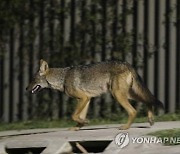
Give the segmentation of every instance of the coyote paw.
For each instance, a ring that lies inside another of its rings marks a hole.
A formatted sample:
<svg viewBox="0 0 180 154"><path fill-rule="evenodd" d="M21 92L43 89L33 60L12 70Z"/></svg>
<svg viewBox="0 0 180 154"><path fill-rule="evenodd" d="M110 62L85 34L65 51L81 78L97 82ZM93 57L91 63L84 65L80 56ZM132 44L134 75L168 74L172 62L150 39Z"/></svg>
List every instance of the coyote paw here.
<svg viewBox="0 0 180 154"><path fill-rule="evenodd" d="M119 130L125 130L129 128L131 126L127 125L123 125L121 126L120 126Z"/></svg>
<svg viewBox="0 0 180 154"><path fill-rule="evenodd" d="M90 121L87 119L86 119L82 122L85 124L89 124Z"/></svg>
<svg viewBox="0 0 180 154"><path fill-rule="evenodd" d="M89 123L89 120L87 119L83 120L85 119L81 119L79 118L75 121L78 122L80 124L84 125Z"/></svg>
<svg viewBox="0 0 180 154"><path fill-rule="evenodd" d="M67 130L73 131L77 131L80 130L80 127L72 127Z"/></svg>
<svg viewBox="0 0 180 154"><path fill-rule="evenodd" d="M76 131L80 130L80 128L84 126L84 123L79 123L79 121L75 127L72 127L68 129L72 131Z"/></svg>

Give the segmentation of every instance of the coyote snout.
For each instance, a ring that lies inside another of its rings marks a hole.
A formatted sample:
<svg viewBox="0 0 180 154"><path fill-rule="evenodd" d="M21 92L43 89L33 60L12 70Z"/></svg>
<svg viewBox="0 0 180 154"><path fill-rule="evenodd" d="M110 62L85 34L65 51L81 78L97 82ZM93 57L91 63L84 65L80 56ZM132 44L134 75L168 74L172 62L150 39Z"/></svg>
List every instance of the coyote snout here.
<svg viewBox="0 0 180 154"><path fill-rule="evenodd" d="M43 88L38 84L33 86L31 85L29 85L26 89L26 90L32 92L30 93L34 94L41 90Z"/></svg>
<svg viewBox="0 0 180 154"><path fill-rule="evenodd" d="M36 74L33 80L26 89L34 94L38 92L44 88L49 88L56 89L60 91L64 92L69 96L76 98L78 102L77 108L71 118L78 123L77 127L74 127L73 130L77 130L81 128L87 122L86 117L91 98L101 95L103 93L110 92L117 101L127 111L128 115L128 120L127 124L123 125L120 129L128 129L132 123L135 117L137 112L131 104L130 105L129 99L131 99L145 103L148 109L148 118L150 125L154 125L153 109L154 107L163 108L163 104L153 96L151 92L148 89L142 82L139 76L131 66L131 65L125 62L115 61L111 61L103 62L91 65L85 65L72 67L60 68L49 68L48 63L42 60L40 62L40 69Z"/></svg>

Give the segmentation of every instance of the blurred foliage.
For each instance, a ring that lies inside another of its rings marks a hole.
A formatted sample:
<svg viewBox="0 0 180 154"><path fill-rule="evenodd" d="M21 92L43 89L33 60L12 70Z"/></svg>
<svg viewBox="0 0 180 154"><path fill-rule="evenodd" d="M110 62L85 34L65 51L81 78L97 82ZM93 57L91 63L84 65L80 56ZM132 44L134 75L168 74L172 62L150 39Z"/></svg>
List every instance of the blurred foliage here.
<svg viewBox="0 0 180 154"><path fill-rule="evenodd" d="M106 50L115 50L113 56L117 59L122 59L122 50L124 53L131 52L132 46L132 37L131 33L122 34L122 28L123 30L122 21L122 14L117 14L113 13L116 8L116 1L112 1L110 0L103 2L100 0L92 0L90 4L87 4L87 2L82 0L76 0L75 6L70 2L54 0L30 0L26 1L22 0L1 0L0 5L0 33L1 37L5 40L11 29L15 28L19 28L23 30L25 36L23 42L24 51L27 51L28 45L33 43L38 35L41 35L39 31L42 29L43 41L41 45L40 58L48 59L50 55L51 62L58 64L62 64L71 65L75 64L84 63L88 60L89 61L94 61L93 55L99 54L107 51L102 51L102 46L105 46ZM62 30L61 24L66 20L71 20L70 15L74 17L74 20L79 19L78 22L74 21L74 25L69 25L71 27L68 40L65 40L64 35L65 31ZM112 34L106 34L109 28L113 30L113 24L117 24L116 29L118 29L116 33L113 37ZM132 14L132 8L126 10L125 16ZM39 18L39 25L35 26L30 22L34 22L34 21ZM73 7L76 7L75 15L72 11ZM53 28L58 20L57 28ZM106 37L105 42L103 41L103 37ZM107 12L105 17L103 11ZM102 29L102 26L105 26L105 29ZM64 4L63 8L61 3L65 3ZM106 8L103 7L105 2ZM102 34L105 33L105 36ZM27 57L27 54L24 55Z"/></svg>
<svg viewBox="0 0 180 154"><path fill-rule="evenodd" d="M9 29L13 28L16 23L23 17L21 16L25 16L26 14L26 10L25 5L27 2L23 0L1 0L0 3L0 27L1 33L4 32L8 32Z"/></svg>
<svg viewBox="0 0 180 154"><path fill-rule="evenodd" d="M90 2L85 0L75 0L73 1L57 0L2 0L0 2L0 53L2 57L5 50L5 44L9 43L7 37L12 37L14 41L19 41L18 48L18 57L22 62L20 67L27 65L35 73L34 64L35 63L40 63L36 61L32 63L33 59L39 59L43 58L49 62L51 66L56 67L72 66L73 65L91 63L108 59L114 59L125 60L125 56L132 54L134 42L134 29L127 32L124 19L133 14L133 6L125 8L124 12L117 11L117 0L109 0L105 1L99 0L91 0ZM35 117L51 117L53 111L51 103L54 101L59 102L51 92L47 91L37 95L38 99L33 104L36 111ZM70 115L73 111L75 104L73 100L69 99L69 103L67 109L67 115ZM133 57L138 62L142 57L137 50L137 57ZM111 105L116 102L111 100L106 108L111 108ZM117 112L121 111L119 106L114 105L114 108ZM110 117L105 111L103 117ZM18 73L23 76L23 71ZM14 70L19 71L17 66ZM61 103L68 103L63 100Z"/></svg>

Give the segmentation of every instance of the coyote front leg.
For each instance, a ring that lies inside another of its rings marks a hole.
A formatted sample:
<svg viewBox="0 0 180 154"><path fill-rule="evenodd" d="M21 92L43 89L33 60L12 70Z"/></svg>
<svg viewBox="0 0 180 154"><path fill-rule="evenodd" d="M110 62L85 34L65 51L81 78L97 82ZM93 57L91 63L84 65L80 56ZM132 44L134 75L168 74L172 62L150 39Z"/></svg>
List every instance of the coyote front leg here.
<svg viewBox="0 0 180 154"><path fill-rule="evenodd" d="M70 130L78 130L87 123L86 117L90 101L90 98L84 97L85 98L78 99L78 104L74 113L72 116L72 119L78 123L76 127L70 128Z"/></svg>

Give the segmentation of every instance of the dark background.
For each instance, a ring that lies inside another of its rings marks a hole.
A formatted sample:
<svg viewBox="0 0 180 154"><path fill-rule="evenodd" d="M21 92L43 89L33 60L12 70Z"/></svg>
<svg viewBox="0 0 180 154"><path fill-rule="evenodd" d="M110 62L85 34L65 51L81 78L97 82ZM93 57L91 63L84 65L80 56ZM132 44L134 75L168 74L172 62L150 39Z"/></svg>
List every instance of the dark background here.
<svg viewBox="0 0 180 154"><path fill-rule="evenodd" d="M117 59L131 63L137 70L153 94L165 104L165 112L178 112L180 108L180 0L25 0L1 0L0 3L0 120L7 122L40 118L56 119L64 117L70 117L76 104L74 100L56 91L45 90L37 95L30 95L24 90L39 67L39 60L44 59L49 62L50 67L62 67L83 64L95 63L100 61ZM90 107L89 114L90 117L110 117L114 114L122 113L123 109L115 102L109 94L93 99ZM142 115L145 114L142 106L135 103L133 103Z"/></svg>

